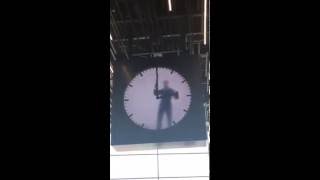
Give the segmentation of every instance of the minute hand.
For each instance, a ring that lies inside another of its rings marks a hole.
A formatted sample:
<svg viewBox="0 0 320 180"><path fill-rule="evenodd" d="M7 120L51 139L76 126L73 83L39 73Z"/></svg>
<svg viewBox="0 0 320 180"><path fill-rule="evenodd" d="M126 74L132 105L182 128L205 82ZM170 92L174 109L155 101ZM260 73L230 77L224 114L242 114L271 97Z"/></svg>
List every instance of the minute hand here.
<svg viewBox="0 0 320 180"><path fill-rule="evenodd" d="M158 85L158 68L156 68L156 78L155 89L154 94L155 94L157 99L159 99Z"/></svg>

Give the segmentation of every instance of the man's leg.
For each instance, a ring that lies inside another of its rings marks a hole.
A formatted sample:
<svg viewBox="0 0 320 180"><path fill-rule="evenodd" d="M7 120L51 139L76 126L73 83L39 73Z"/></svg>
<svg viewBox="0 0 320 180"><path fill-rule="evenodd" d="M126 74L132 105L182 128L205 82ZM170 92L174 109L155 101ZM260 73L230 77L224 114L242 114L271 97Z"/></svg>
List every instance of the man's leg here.
<svg viewBox="0 0 320 180"><path fill-rule="evenodd" d="M168 121L168 127L171 127L173 125L172 122L172 110L170 105L166 110L166 113Z"/></svg>
<svg viewBox="0 0 320 180"><path fill-rule="evenodd" d="M158 111L157 120L157 128L158 130L161 129L161 123L163 116L164 112L162 107L160 107Z"/></svg>

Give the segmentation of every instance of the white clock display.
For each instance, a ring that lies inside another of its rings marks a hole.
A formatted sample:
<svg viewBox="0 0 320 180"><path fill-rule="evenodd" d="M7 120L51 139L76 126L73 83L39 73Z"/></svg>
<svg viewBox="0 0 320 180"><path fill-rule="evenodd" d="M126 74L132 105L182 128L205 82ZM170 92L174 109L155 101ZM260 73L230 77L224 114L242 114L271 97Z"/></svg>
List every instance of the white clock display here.
<svg viewBox="0 0 320 180"><path fill-rule="evenodd" d="M167 129L179 123L184 117L189 110L191 102L191 90L189 85L185 78L177 72L168 68L151 68L137 74L130 82L126 88L123 101L125 110L129 119L142 128L153 130Z"/></svg>

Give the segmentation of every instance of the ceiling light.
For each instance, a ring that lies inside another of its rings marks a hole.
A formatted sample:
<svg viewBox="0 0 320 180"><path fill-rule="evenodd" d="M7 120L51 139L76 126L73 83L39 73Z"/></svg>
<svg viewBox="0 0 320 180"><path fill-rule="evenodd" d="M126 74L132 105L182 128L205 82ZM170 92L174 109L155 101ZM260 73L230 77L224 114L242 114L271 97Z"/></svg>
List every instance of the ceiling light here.
<svg viewBox="0 0 320 180"><path fill-rule="evenodd" d="M110 69L112 73L114 72L111 66L110 65Z"/></svg>

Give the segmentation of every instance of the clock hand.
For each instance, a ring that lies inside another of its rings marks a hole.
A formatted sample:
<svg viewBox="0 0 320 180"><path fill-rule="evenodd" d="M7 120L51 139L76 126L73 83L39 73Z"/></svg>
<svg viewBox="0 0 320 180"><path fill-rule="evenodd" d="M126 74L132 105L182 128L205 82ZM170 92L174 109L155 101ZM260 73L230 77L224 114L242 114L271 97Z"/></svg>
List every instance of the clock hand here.
<svg viewBox="0 0 320 180"><path fill-rule="evenodd" d="M158 69L156 66L156 78L155 89L154 94L155 94L157 99L159 99L158 88Z"/></svg>

